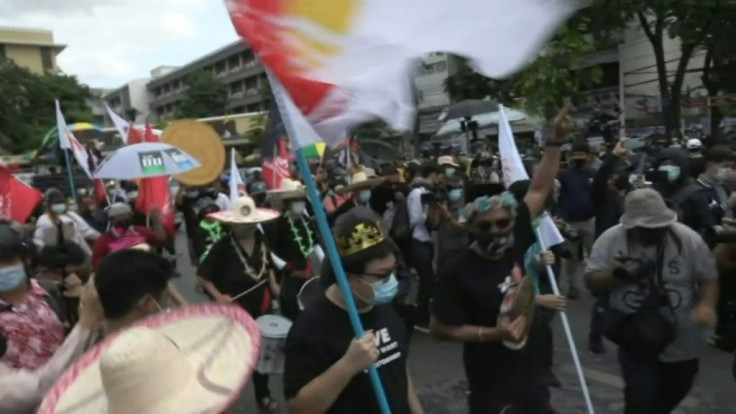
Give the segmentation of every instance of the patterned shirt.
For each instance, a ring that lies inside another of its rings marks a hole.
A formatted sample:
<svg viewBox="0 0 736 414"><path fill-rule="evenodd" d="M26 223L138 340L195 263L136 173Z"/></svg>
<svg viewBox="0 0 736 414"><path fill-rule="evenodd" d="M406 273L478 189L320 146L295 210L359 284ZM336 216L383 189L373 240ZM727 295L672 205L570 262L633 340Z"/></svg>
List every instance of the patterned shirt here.
<svg viewBox="0 0 736 414"><path fill-rule="evenodd" d="M8 347L6 354L2 359L2 364L13 369L21 369L34 370L42 366L55 352L64 340L65 336L64 326L45 299L48 294L35 280L31 280L30 290L23 300L17 305L0 312L0 333L7 337ZM9 305L0 300L0 308L4 308Z"/></svg>

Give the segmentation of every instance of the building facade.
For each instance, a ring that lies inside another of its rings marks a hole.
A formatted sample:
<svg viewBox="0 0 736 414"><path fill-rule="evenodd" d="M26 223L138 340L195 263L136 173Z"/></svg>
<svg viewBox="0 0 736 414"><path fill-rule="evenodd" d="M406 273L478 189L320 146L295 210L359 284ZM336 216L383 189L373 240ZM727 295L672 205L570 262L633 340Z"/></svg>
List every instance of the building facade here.
<svg viewBox="0 0 736 414"><path fill-rule="evenodd" d="M151 111L149 103L151 97L147 85L151 78L142 78L133 80L122 86L109 92L103 96L103 100L109 105L112 110L126 119L131 120L135 123L140 123L144 122Z"/></svg>
<svg viewBox="0 0 736 414"><path fill-rule="evenodd" d="M419 134L434 134L442 126L438 119L439 115L451 102L449 95L445 90L444 84L447 78L457 70L457 60L451 55L443 53L430 53L420 60L414 80L419 120Z"/></svg>
<svg viewBox="0 0 736 414"><path fill-rule="evenodd" d="M56 57L60 52L64 50L65 46L54 42L53 35L51 31L33 29L9 28L0 28L0 60L10 60L19 66L26 68L36 74L58 73L59 69L56 62Z"/></svg>
<svg viewBox="0 0 736 414"><path fill-rule="evenodd" d="M228 102L226 108L227 113L261 112L268 109L268 102L264 101L265 92L268 83L264 69L250 48L243 41L239 40L201 58L152 79L147 86L150 96L149 106L153 119L167 119L176 118L187 89L186 82L187 76L198 71L206 71L211 73L228 88Z"/></svg>

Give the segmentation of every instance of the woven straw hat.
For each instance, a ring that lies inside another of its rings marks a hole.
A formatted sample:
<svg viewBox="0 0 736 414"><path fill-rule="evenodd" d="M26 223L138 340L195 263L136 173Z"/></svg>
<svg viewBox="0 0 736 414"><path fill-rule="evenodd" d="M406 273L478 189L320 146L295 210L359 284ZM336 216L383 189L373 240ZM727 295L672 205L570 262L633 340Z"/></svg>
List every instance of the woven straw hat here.
<svg viewBox="0 0 736 414"><path fill-rule="evenodd" d="M343 187L341 191L344 193L367 189L375 187L381 183L384 180L380 178L370 178L367 172L363 171L358 171L353 174L349 185Z"/></svg>
<svg viewBox="0 0 736 414"><path fill-rule="evenodd" d="M129 329L109 338L88 352L64 374L45 398L38 412L42 414L80 413L91 414L104 413L108 414L215 413L223 412L237 397L249 378L258 359L261 338L258 326L248 313L239 307L209 304L185 307L147 319Z"/></svg>
<svg viewBox="0 0 736 414"><path fill-rule="evenodd" d="M237 199L233 202L230 210L222 211L209 214L208 216L222 222L234 224L254 224L272 220L278 218L280 214L278 211L265 208L257 208L253 199L247 196L244 196Z"/></svg>
<svg viewBox="0 0 736 414"><path fill-rule="evenodd" d="M304 186L299 182L294 180L288 179L283 179L281 182L281 187L278 189L268 191L268 194L282 200L305 199L307 198Z"/></svg>
<svg viewBox="0 0 736 414"><path fill-rule="evenodd" d="M160 141L174 146L189 154L200 162L201 166L193 170L174 176L177 180L186 185L193 186L203 186L209 184L220 177L225 165L226 156L224 147L220 138L217 133L210 125L193 120L179 120L168 126L160 137Z"/></svg>

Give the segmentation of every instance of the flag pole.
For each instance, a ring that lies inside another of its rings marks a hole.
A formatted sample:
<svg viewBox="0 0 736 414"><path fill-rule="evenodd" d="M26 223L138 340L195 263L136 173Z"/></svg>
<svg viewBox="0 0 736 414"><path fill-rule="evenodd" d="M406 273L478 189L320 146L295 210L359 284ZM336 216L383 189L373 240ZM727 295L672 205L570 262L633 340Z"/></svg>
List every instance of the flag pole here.
<svg viewBox="0 0 736 414"><path fill-rule="evenodd" d="M78 206L77 199L72 170L71 164L70 163L69 154L67 149L61 149L64 153L67 172L68 174L68 178L71 195L74 201Z"/></svg>
<svg viewBox="0 0 736 414"><path fill-rule="evenodd" d="M594 414L594 409L591 400L585 377L573 338L569 322L566 311L563 310L559 312L566 338L568 342L577 374L583 393L584 398L587 408L588 414ZM559 296L560 294L559 288L551 265L546 265L547 276L554 295ZM543 252L548 249L544 244L544 240L538 227L535 231L535 234Z"/></svg>
<svg viewBox="0 0 736 414"><path fill-rule="evenodd" d="M307 195L312 205L320 233L326 249L329 260L344 298L351 324L356 338L360 338L365 334L350 287L348 283L336 245L328 224L326 215L308 165L303 148L299 147L296 151L296 161L307 189ZM274 98L281 113L285 129L289 138L295 141L296 133L290 115L285 109L285 92L280 84L272 78L272 74L268 73ZM368 371L377 399L382 414L390 414L391 412L383 386L376 367L372 365Z"/></svg>

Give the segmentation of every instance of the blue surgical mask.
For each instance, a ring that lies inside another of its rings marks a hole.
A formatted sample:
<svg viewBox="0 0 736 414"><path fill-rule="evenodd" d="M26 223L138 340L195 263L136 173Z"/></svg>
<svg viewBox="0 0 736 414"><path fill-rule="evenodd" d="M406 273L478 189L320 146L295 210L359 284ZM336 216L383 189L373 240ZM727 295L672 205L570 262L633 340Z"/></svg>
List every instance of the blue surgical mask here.
<svg viewBox="0 0 736 414"><path fill-rule="evenodd" d="M371 286L373 293L373 298L369 301L365 301L373 305L379 305L391 303L398 292L398 282L393 272L389 277L373 283L369 283L359 279L363 283Z"/></svg>
<svg viewBox="0 0 736 414"><path fill-rule="evenodd" d="M11 291L17 288L26 281L27 277L24 265L22 264L19 264L1 269L0 270L0 292L6 292Z"/></svg>
<svg viewBox="0 0 736 414"><path fill-rule="evenodd" d="M364 190L360 191L358 198L361 203L367 203L370 201L371 197L371 191L369 188L368 190Z"/></svg>
<svg viewBox="0 0 736 414"><path fill-rule="evenodd" d="M454 168L446 168L445 171L445 176L449 178L454 177L456 173L456 169Z"/></svg>
<svg viewBox="0 0 736 414"><path fill-rule="evenodd" d="M666 165L658 167L658 171L662 171L667 173L667 180L671 183L675 181L679 178L681 173L681 169L679 166L671 165Z"/></svg>
<svg viewBox="0 0 736 414"><path fill-rule="evenodd" d="M51 205L51 211L55 213L56 214L61 214L65 213L68 209L67 205L62 203L57 203L59 204L55 204Z"/></svg>
<svg viewBox="0 0 736 414"><path fill-rule="evenodd" d="M464 194L462 189L452 189L448 194L448 200L451 202L456 202L462 199Z"/></svg>

